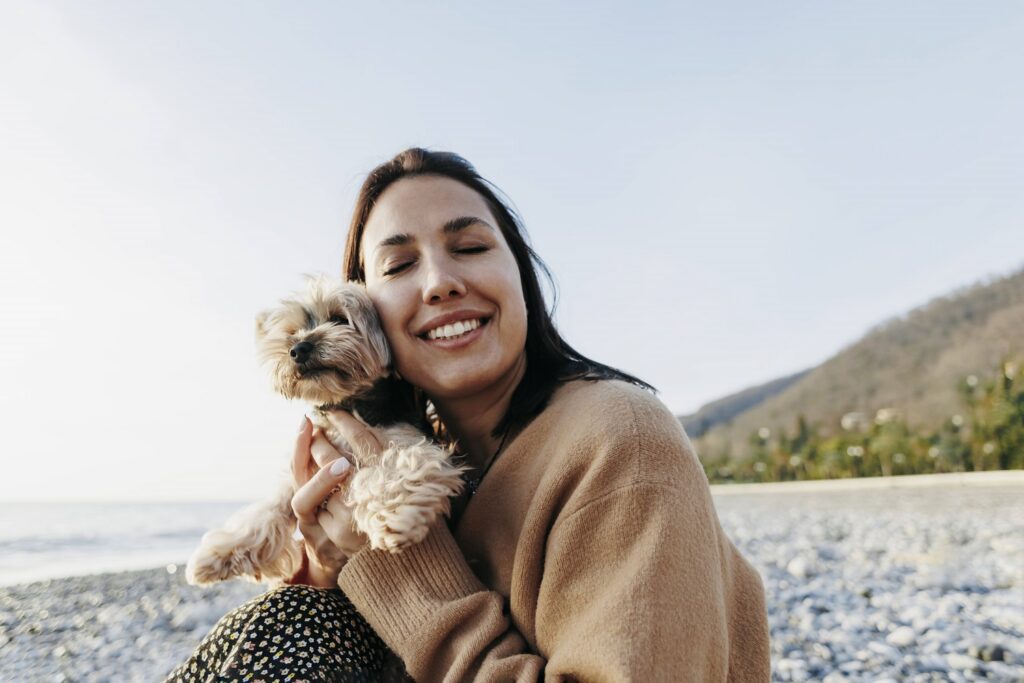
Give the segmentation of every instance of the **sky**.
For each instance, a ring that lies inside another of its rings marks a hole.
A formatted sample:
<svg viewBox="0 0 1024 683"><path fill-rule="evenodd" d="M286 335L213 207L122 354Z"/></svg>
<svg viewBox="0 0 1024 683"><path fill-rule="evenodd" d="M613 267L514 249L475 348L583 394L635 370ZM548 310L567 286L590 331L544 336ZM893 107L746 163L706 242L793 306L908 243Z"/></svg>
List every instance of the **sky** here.
<svg viewBox="0 0 1024 683"><path fill-rule="evenodd" d="M357 3L62 2L9 0L0 5L0 379L0 501L259 499L285 471L303 406L275 396L253 353L254 314L301 285L303 273L339 274L343 240L355 195L367 171L410 145L459 152L510 197L558 284L557 323L565 338L584 354L649 380L672 411L682 415L726 394L821 363L880 323L957 288L1024 267L1024 85L1024 5L1016 2L439 3Z"/></svg>

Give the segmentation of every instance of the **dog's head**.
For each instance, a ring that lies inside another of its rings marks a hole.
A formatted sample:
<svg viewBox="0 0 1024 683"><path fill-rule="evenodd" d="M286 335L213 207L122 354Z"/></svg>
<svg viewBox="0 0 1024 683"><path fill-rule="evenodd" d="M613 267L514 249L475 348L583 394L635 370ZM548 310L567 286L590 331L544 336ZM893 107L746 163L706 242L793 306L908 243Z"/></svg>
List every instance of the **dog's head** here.
<svg viewBox="0 0 1024 683"><path fill-rule="evenodd" d="M287 398L299 398L317 405L337 403L366 391L379 379L388 376L391 361L389 348L374 307L362 285L342 282L320 276L309 278L306 289L258 315L256 331L260 359L269 364L276 390Z"/></svg>

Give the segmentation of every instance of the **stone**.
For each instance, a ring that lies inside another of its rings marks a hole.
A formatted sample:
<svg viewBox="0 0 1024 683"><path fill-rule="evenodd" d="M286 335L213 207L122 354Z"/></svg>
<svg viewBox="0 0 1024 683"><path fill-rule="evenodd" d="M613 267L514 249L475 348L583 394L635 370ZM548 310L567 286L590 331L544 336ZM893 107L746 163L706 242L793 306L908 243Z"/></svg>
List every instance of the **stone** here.
<svg viewBox="0 0 1024 683"><path fill-rule="evenodd" d="M811 566L807 559L801 556L798 556L789 561L786 567L787 572L793 576L800 579L808 578L811 574Z"/></svg>
<svg viewBox="0 0 1024 683"><path fill-rule="evenodd" d="M887 643L893 646L901 648L911 646L917 639L916 634L912 628L905 626L901 626L890 632L886 639Z"/></svg>
<svg viewBox="0 0 1024 683"><path fill-rule="evenodd" d="M843 663L839 667L840 670L845 673L856 673L861 671L865 668L863 662L856 660L852 660Z"/></svg>
<svg viewBox="0 0 1024 683"><path fill-rule="evenodd" d="M900 656L900 652L891 646L881 642L873 641L868 643L867 647L873 653L890 661L898 661Z"/></svg>
<svg viewBox="0 0 1024 683"><path fill-rule="evenodd" d="M960 671L972 671L978 668L979 664L978 660L965 654L954 653L946 655L946 661L950 668Z"/></svg>
<svg viewBox="0 0 1024 683"><path fill-rule="evenodd" d="M805 669L807 665L803 660L792 658L785 658L778 661L776 665L776 669L781 672L791 672L797 669Z"/></svg>
<svg viewBox="0 0 1024 683"><path fill-rule="evenodd" d="M1006 651L1001 645L996 645L992 646L988 645L982 647L980 653L980 658L986 662L1000 662L1005 659Z"/></svg>

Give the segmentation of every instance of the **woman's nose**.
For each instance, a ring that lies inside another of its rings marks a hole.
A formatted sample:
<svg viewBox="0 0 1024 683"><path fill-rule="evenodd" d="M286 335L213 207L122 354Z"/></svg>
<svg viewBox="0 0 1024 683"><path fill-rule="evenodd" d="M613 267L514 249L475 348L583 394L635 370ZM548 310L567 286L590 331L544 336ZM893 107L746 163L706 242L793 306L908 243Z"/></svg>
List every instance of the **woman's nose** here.
<svg viewBox="0 0 1024 683"><path fill-rule="evenodd" d="M425 270L425 281L423 285L423 299L425 303L431 303L454 297L465 295L465 286L460 277L446 264L427 264Z"/></svg>

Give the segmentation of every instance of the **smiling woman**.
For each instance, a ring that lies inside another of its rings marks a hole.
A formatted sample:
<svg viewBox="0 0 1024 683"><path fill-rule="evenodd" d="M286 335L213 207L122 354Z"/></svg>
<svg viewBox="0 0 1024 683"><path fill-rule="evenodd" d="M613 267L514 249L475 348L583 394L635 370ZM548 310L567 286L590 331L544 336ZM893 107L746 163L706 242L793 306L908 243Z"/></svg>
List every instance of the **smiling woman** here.
<svg viewBox="0 0 1024 683"><path fill-rule="evenodd" d="M423 541L395 554L353 544L349 535L307 527L305 568L284 587L266 594L271 605L287 602L290 590L309 601L309 585L326 590L324 639L335 629L374 633L390 649L386 656L416 680L429 681L712 681L764 681L769 675L768 628L760 576L726 538L717 520L704 473L680 424L643 381L577 353L557 332L542 296L537 271L547 271L529 247L517 216L468 162L455 154L409 149L373 171L362 187L348 236L344 268L346 279L363 283L380 316L405 396L423 415L435 415L435 438L452 443L466 466L469 483L449 522L434 525ZM349 413L336 410L331 419L348 444L330 444L320 435L300 434L295 453L304 470L340 457L350 443L361 449L380 449L384 439ZM321 469L291 501L299 518L309 517L338 481ZM326 680L373 680L382 670L324 669ZM366 638L352 647L362 661L379 663L383 657L366 656ZM240 671L241 681L246 666L230 660L223 670ZM285 618L276 629L286 633L294 627Z"/></svg>
<svg viewBox="0 0 1024 683"><path fill-rule="evenodd" d="M504 411L497 405L503 396L509 396L522 378L526 364L527 313L518 265L483 197L459 182L444 176L419 175L396 180L379 196L362 232L360 259L364 266L367 291L376 306L394 354L396 370L411 384L432 398L447 425L446 415L456 404L464 406L493 406L498 418Z"/></svg>

